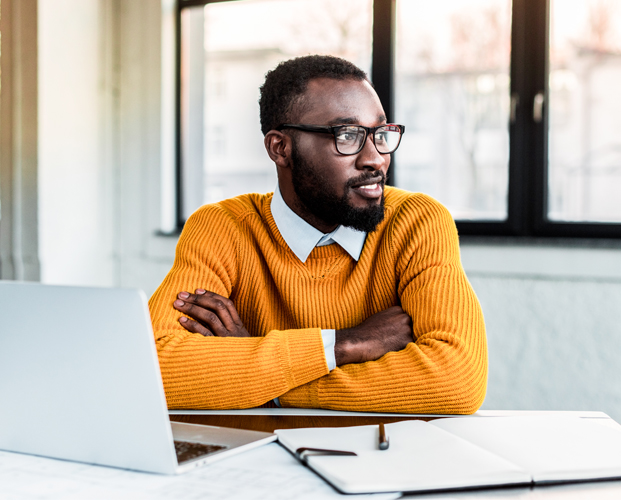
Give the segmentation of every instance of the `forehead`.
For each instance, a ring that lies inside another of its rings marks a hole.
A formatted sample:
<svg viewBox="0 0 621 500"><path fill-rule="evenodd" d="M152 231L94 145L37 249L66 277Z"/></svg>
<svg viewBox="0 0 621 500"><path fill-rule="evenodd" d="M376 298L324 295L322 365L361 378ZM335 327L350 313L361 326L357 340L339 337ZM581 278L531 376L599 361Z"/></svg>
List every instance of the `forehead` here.
<svg viewBox="0 0 621 500"><path fill-rule="evenodd" d="M339 80L324 78L319 78L309 81L307 88L301 99L297 119L300 123L322 125L327 125L339 123L355 123L370 126L386 122L385 114L377 94L371 85L365 80L360 81L352 79Z"/></svg>

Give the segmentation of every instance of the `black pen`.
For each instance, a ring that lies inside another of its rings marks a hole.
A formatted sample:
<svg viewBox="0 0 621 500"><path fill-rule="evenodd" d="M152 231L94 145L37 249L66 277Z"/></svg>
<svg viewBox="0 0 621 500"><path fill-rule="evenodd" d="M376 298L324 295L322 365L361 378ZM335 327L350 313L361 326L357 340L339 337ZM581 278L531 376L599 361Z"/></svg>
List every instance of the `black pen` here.
<svg viewBox="0 0 621 500"><path fill-rule="evenodd" d="M385 428L383 423L379 423L379 449L382 450L387 450L389 447L389 439L387 435L386 436Z"/></svg>

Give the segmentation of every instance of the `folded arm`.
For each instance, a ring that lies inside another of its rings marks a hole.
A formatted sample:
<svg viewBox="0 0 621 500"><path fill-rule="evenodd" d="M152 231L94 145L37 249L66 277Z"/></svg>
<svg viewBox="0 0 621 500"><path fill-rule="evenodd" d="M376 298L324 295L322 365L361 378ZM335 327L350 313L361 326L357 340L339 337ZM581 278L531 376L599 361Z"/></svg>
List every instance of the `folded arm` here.
<svg viewBox="0 0 621 500"><path fill-rule="evenodd" d="M237 231L232 222L212 207L206 210L200 210L189 219L179 241L174 266L149 302L160 366L169 408L191 408L223 409L256 407L328 373L320 328L274 330L262 336L248 332L231 313L221 326L231 328L234 338L224 336L224 331L215 328L212 335L187 330L180 321L181 314L173 304L179 299L178 293L185 290L207 289L225 297L230 297L237 281ZM217 233L219 238L207 239L210 233ZM218 225L218 231L209 230L212 225Z"/></svg>
<svg viewBox="0 0 621 500"><path fill-rule="evenodd" d="M429 211L418 223L415 229L407 224L395 225L394 231L411 230L411 236L395 234L396 240L406 242L403 246L394 248L399 255L396 266L400 278L398 293L402 308L412 319L413 340L402 350L390 352L376 361L340 366L325 376L282 395L279 400L283 406L314 407L342 410L407 412L418 413L472 413L480 407L485 396L487 380L487 352L484 322L479 303L464 273L460 262L457 234L450 214L442 207L432 203Z"/></svg>
<svg viewBox="0 0 621 500"><path fill-rule="evenodd" d="M395 306L369 317L358 326L336 332L335 356L337 365L342 365L377 360L389 352L400 351L413 341L410 317L400 307ZM235 337L240 340L250 336L243 324L233 302L226 297L198 288L194 293L180 292L172 306L185 315L179 318L179 322L188 332L196 333L205 337ZM249 358L242 361L242 365L234 367L243 373L246 369L246 364L264 366L266 361L264 357L256 359ZM224 348L239 354L239 343L224 343ZM276 335L278 332L271 332L267 335ZM243 397L247 388L240 392ZM254 373L257 367L252 366Z"/></svg>

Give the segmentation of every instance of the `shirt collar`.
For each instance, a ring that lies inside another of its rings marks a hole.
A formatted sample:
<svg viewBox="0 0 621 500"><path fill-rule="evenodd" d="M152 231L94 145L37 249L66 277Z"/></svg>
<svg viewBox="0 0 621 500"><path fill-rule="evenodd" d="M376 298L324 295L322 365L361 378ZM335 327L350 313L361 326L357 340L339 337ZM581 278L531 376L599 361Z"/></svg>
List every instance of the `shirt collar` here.
<svg viewBox="0 0 621 500"><path fill-rule="evenodd" d="M312 251L317 246L334 242L339 244L354 260L358 261L368 233L359 231L340 225L331 233L325 234L313 227L296 214L285 202L277 185L270 206L274 220L279 231L286 243L300 261L305 262Z"/></svg>

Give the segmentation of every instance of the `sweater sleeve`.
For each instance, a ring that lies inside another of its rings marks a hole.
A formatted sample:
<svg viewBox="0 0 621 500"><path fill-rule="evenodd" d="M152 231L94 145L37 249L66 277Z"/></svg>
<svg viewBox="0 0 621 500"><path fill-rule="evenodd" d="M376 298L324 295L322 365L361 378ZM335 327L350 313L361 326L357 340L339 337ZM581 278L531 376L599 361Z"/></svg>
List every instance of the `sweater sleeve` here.
<svg viewBox="0 0 621 500"><path fill-rule="evenodd" d="M247 338L225 337L205 337L199 334L187 332L177 321L182 314L171 306L179 292L203 288L229 298L237 284L237 243L239 230L234 219L216 205L208 205L198 211L188 220L180 237L172 269L151 298L149 304L164 387L169 408L198 409L226 409L255 407L265 403L294 388L316 379L328 373L320 328L277 331L270 331L267 335Z"/></svg>
<svg viewBox="0 0 621 500"><path fill-rule="evenodd" d="M392 250L396 256L396 269L399 277L398 294L402 308L412 317L414 341L401 351L388 353L376 361L339 366L328 375L292 390L280 397L282 406L313 407L341 410L468 414L476 411L484 400L487 382L487 351L484 322L480 306L461 266L457 233L452 218L446 209L430 197L422 197L414 208L410 199L402 205L390 226Z"/></svg>

